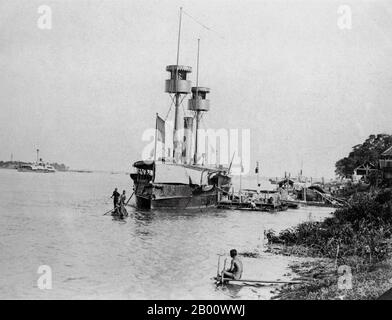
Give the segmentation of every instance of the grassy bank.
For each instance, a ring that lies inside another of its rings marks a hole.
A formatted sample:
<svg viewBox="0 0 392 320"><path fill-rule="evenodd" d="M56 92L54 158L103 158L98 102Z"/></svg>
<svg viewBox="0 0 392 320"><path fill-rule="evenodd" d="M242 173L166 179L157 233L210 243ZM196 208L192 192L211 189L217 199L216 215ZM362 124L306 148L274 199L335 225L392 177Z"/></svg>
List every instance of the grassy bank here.
<svg viewBox="0 0 392 320"><path fill-rule="evenodd" d="M356 194L349 199L349 206L335 211L332 216L321 222L305 222L293 228L285 230L277 235L272 231L267 232L268 240L274 250L282 253L319 258L323 258L305 264L293 266L293 270L301 276L312 280L310 284L287 286L282 289L278 297L285 299L372 299L376 298L392 286L389 280L392 278L390 254L391 250L392 226L392 189L388 189ZM351 276L352 289L339 290L338 282L342 274L338 274L339 266L348 266L351 271Z"/></svg>

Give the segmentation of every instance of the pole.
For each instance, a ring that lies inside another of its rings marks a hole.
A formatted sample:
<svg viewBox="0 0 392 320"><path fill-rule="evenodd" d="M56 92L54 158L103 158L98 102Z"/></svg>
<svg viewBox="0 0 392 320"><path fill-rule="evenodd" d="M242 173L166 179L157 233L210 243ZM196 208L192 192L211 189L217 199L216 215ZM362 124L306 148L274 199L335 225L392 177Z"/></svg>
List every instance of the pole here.
<svg viewBox="0 0 392 320"><path fill-rule="evenodd" d="M279 281L261 280L256 280L250 279L252 280L242 279L237 280L233 279L225 278L224 280L227 282L253 283L257 283L276 284L302 284L310 282L308 281Z"/></svg>
<svg viewBox="0 0 392 320"><path fill-rule="evenodd" d="M181 162L181 152L182 154L180 139L178 130L179 130L181 124L180 123L180 117L179 113L180 105L180 93L176 92L178 93L175 93L175 119L174 124L173 147L173 159L175 163L180 162ZM177 52L176 67L176 88L177 90L178 73L178 69L180 53L181 28L182 24L182 7L180 7L179 27L178 34Z"/></svg>
<svg viewBox="0 0 392 320"><path fill-rule="evenodd" d="M220 267L220 260L221 256L219 254L218 258L217 271L217 277L219 277Z"/></svg>
<svg viewBox="0 0 392 320"><path fill-rule="evenodd" d="M126 206L128 204L130 200L133 196L135 192L136 191L134 191L129 198L125 204Z"/></svg>
<svg viewBox="0 0 392 320"><path fill-rule="evenodd" d="M235 154L235 150L234 152L230 163L230 165L228 169L228 174L230 174L231 169Z"/></svg>
<svg viewBox="0 0 392 320"><path fill-rule="evenodd" d="M196 115L195 136L195 147L194 160L194 164L197 164L198 158L198 139L199 121L199 111L196 111Z"/></svg>
<svg viewBox="0 0 392 320"><path fill-rule="evenodd" d="M198 39L198 43L197 58L197 65L196 82L196 95L198 98L198 88L199 72L199 62L200 46L200 39Z"/></svg>
<svg viewBox="0 0 392 320"><path fill-rule="evenodd" d="M181 7L180 6L180 10L179 25L178 39L177 50L177 56L176 63L178 67L179 61L180 44L181 33L182 17L182 12L183 8ZM178 73L178 68L177 71Z"/></svg>
<svg viewBox="0 0 392 320"><path fill-rule="evenodd" d="M242 203L242 178L243 166L242 157L239 159L241 159L240 164L240 203Z"/></svg>
<svg viewBox="0 0 392 320"><path fill-rule="evenodd" d="M196 111L196 115L195 144L194 164L197 164L198 156L198 140L200 115L200 111ZM199 67L200 39L198 39L197 61L196 83L196 91L195 96L196 110L198 110L199 100L198 92L199 72Z"/></svg>
<svg viewBox="0 0 392 320"><path fill-rule="evenodd" d="M155 134L155 138L154 153L154 162L156 161L156 157L157 145L157 139L158 123L157 125L158 117L158 113L156 113L156 121Z"/></svg>
<svg viewBox="0 0 392 320"><path fill-rule="evenodd" d="M226 270L226 266L227 258L224 260L224 267L221 273L221 282L223 285L224 281L224 271Z"/></svg>
<svg viewBox="0 0 392 320"><path fill-rule="evenodd" d="M240 172L240 182L239 193L240 203L242 203L242 169Z"/></svg>

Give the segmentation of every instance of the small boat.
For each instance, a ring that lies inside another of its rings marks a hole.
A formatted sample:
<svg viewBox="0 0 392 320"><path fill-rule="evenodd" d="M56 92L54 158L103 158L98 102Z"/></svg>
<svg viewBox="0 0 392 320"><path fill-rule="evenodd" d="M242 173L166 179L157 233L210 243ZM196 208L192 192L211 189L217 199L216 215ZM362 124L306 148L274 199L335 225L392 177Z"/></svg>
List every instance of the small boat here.
<svg viewBox="0 0 392 320"><path fill-rule="evenodd" d="M282 203L285 204L288 208L293 209L298 209L301 203L302 202L291 200L281 200Z"/></svg>
<svg viewBox="0 0 392 320"><path fill-rule="evenodd" d="M222 285L228 285L228 284L232 285L255 286L259 286L285 284L302 284L306 282L307 281L290 281L272 280L268 280L246 279L238 279L224 278L224 272L226 269L226 265L227 259L224 260L224 264L223 269L220 269L220 260L221 256L219 254L218 258L217 269L217 275L212 279L214 279L217 286Z"/></svg>
<svg viewBox="0 0 392 320"><path fill-rule="evenodd" d="M302 284L305 282L301 281L291 281L271 280L266 280L246 279L237 279L239 280L233 279L223 278L220 276L214 277L214 281L215 280L217 285L233 284L238 285L245 285L249 286L260 285L260 286L265 285L272 285L291 284Z"/></svg>

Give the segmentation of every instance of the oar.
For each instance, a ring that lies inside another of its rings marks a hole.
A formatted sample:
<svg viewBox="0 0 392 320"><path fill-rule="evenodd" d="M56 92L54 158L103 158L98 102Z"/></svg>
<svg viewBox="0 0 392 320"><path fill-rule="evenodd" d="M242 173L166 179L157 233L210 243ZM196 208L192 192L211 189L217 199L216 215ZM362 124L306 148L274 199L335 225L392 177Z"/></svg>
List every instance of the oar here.
<svg viewBox="0 0 392 320"><path fill-rule="evenodd" d="M217 277L219 277L220 267L220 260L221 256L219 254L218 258L217 271Z"/></svg>
<svg viewBox="0 0 392 320"><path fill-rule="evenodd" d="M261 280L253 280L240 279L238 280L226 278L225 280L229 282L234 282L253 283L258 283L277 284L299 284L308 283L305 281L279 281Z"/></svg>
<svg viewBox="0 0 392 320"><path fill-rule="evenodd" d="M127 205L130 200L133 196L135 192L133 192L125 204L125 207Z"/></svg>
<svg viewBox="0 0 392 320"><path fill-rule="evenodd" d="M104 215L105 215L115 210L120 206L118 204L115 208L110 210L103 214Z"/></svg>

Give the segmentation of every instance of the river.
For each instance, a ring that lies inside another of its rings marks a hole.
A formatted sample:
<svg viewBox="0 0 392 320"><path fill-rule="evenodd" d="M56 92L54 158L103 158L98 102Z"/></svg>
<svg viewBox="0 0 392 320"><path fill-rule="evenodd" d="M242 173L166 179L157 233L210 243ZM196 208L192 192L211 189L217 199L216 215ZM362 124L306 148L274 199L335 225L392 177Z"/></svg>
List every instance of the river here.
<svg viewBox="0 0 392 320"><path fill-rule="evenodd" d="M261 258L242 258L244 269L243 278L271 280L288 279L289 264L300 259L264 253L263 231L268 229L281 230L311 219L324 219L334 209L309 207L277 213L214 210L185 212L145 212L136 210L132 205L127 208L131 215L122 221L103 214L113 206L110 196L115 186L131 195L132 181L127 174L59 172L52 174L26 173L3 169L0 173L0 299L270 299L272 287L251 287L241 286L216 287L211 278L216 275L218 254L227 255L230 249L235 248L240 252L260 252ZM38 271L42 265L51 267L52 289L39 289L37 282L41 275Z"/></svg>

